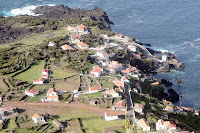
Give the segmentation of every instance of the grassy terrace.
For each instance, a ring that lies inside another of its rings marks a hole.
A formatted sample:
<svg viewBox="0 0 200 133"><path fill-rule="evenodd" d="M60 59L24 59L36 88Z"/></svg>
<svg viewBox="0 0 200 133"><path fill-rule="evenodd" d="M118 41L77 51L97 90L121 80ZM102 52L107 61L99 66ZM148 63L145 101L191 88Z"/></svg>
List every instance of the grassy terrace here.
<svg viewBox="0 0 200 133"><path fill-rule="evenodd" d="M59 79L69 77L73 75L78 74L77 72L71 72L73 71L66 72L58 68L53 65L50 65L50 68L52 72L51 74L55 79Z"/></svg>
<svg viewBox="0 0 200 133"><path fill-rule="evenodd" d="M102 97L103 93L104 92L97 92L99 93L95 93L84 95L79 96L79 97L83 97L86 96L90 98L101 97Z"/></svg>
<svg viewBox="0 0 200 133"><path fill-rule="evenodd" d="M82 120L83 126L85 130L86 133L90 133L101 132L108 128L109 129L113 130L120 129L123 125L124 127L125 121L126 120L122 120L110 121L106 122L106 121L99 117L98 118L84 119Z"/></svg>
<svg viewBox="0 0 200 133"><path fill-rule="evenodd" d="M67 31L67 27L62 27L64 28L61 28L57 30L54 31L54 30L47 31L43 33L35 33L33 34L29 37L25 37L25 38L18 41L2 45L0 45L0 48L8 47L10 45L17 43L23 43L29 45L33 45L42 43L45 40L47 40L51 38L66 36L68 32Z"/></svg>
<svg viewBox="0 0 200 133"><path fill-rule="evenodd" d="M39 61L30 68L27 70L21 73L14 77L14 78L19 79L23 81L28 81L26 82L32 83L34 79L35 80L36 80L40 78L41 76L42 71L44 67L44 60L41 60Z"/></svg>

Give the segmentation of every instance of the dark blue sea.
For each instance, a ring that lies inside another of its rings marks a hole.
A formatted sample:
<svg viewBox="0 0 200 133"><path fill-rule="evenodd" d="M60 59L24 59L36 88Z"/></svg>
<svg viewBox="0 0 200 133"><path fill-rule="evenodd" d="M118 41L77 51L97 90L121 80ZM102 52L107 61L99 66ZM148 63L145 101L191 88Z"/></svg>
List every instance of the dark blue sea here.
<svg viewBox="0 0 200 133"><path fill-rule="evenodd" d="M154 49L159 50L168 50L175 53L177 59L181 61L185 64L185 69L178 71L173 71L169 73L158 74L154 76L158 78L168 78L171 82L175 78L179 78L183 81L181 86L174 85L173 88L179 93L183 96L177 104L179 104L197 109L200 109L200 40L200 0L176 0L178 1L170 0L72 0L4 0L0 0L0 15L7 16L21 14L30 14L29 9L33 9L35 6L44 5L58 5L62 4L74 8L82 8L91 9L95 6L102 8L116 25L112 26L113 31L121 33L125 35L134 37L140 41L144 43L150 43Z"/></svg>

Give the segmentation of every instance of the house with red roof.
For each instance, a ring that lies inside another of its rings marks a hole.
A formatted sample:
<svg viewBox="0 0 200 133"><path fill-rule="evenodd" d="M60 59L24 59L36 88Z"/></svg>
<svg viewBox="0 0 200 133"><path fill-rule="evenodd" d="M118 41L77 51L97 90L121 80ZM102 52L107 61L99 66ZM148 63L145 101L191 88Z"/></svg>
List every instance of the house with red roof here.
<svg viewBox="0 0 200 133"><path fill-rule="evenodd" d="M51 101L58 102L59 101L58 98L59 100L58 91L54 88L50 88L47 93L47 101Z"/></svg>
<svg viewBox="0 0 200 133"><path fill-rule="evenodd" d="M44 69L42 71L41 78L48 78L49 76L48 70Z"/></svg>
<svg viewBox="0 0 200 133"><path fill-rule="evenodd" d="M114 38L117 39L122 39L123 37L123 35L121 34L118 34L114 35Z"/></svg>
<svg viewBox="0 0 200 133"><path fill-rule="evenodd" d="M92 93L96 93L100 91L101 89L99 87L95 86L93 87L89 87L88 93L91 94Z"/></svg>
<svg viewBox="0 0 200 133"><path fill-rule="evenodd" d="M117 110L126 111L127 110L126 105L126 103L122 100L118 102L112 107L113 110Z"/></svg>
<svg viewBox="0 0 200 133"><path fill-rule="evenodd" d="M71 35L71 42L74 43L81 42L81 38L82 39L80 35Z"/></svg>
<svg viewBox="0 0 200 133"><path fill-rule="evenodd" d="M119 119L118 114L118 112L113 111L111 112L105 112L104 117L104 118L106 121L110 121Z"/></svg>
<svg viewBox="0 0 200 133"><path fill-rule="evenodd" d="M136 52L137 51L137 47L134 45L128 45L128 49L133 52Z"/></svg>
<svg viewBox="0 0 200 133"><path fill-rule="evenodd" d="M172 106L167 105L164 110L168 111L169 112L174 112L174 107Z"/></svg>
<svg viewBox="0 0 200 133"><path fill-rule="evenodd" d="M64 50L73 50L75 49L70 46L68 45L63 45L60 47Z"/></svg>
<svg viewBox="0 0 200 133"><path fill-rule="evenodd" d="M176 129L176 124L172 121L164 121L164 123L165 129L170 130Z"/></svg>
<svg viewBox="0 0 200 133"><path fill-rule="evenodd" d="M119 93L118 93L113 89L109 90L105 90L103 93L104 97L106 97L110 95L110 96L115 97L119 97Z"/></svg>
<svg viewBox="0 0 200 133"><path fill-rule="evenodd" d="M80 25L78 25L77 28L79 33L81 33L81 35L86 34L88 34L88 30L86 26L82 24Z"/></svg>
<svg viewBox="0 0 200 133"><path fill-rule="evenodd" d="M102 68L98 66L94 66L92 72L91 70L91 75L93 75L95 77L100 77L102 75L103 71L103 69Z"/></svg>
<svg viewBox="0 0 200 133"><path fill-rule="evenodd" d="M39 94L39 90L29 89L31 90L25 90L25 94L29 96L33 97Z"/></svg>
<svg viewBox="0 0 200 133"><path fill-rule="evenodd" d="M121 82L130 82L126 76L124 76L121 78Z"/></svg>
<svg viewBox="0 0 200 133"><path fill-rule="evenodd" d="M199 111L198 110L194 110L194 115L199 116Z"/></svg>
<svg viewBox="0 0 200 133"><path fill-rule="evenodd" d="M144 106L142 104L136 103L134 105L134 111L138 113L143 115L143 110Z"/></svg>
<svg viewBox="0 0 200 133"><path fill-rule="evenodd" d="M43 78L39 78L41 79L35 80L34 79L33 84L43 84L44 83L44 79Z"/></svg>
<svg viewBox="0 0 200 133"><path fill-rule="evenodd" d="M146 132L150 131L150 126L148 122L143 118L141 119L139 119L138 122L139 125L143 131L148 131Z"/></svg>
<svg viewBox="0 0 200 133"><path fill-rule="evenodd" d="M90 46L83 42L78 42L76 43L79 48L85 50L83 49L88 49L89 47Z"/></svg>
<svg viewBox="0 0 200 133"><path fill-rule="evenodd" d="M55 44L55 42L51 41L50 41L47 46L54 46Z"/></svg>
<svg viewBox="0 0 200 133"><path fill-rule="evenodd" d="M78 32L78 29L75 27L68 26L67 29L68 31L73 32Z"/></svg>
<svg viewBox="0 0 200 133"><path fill-rule="evenodd" d="M105 61L109 61L109 56L106 52L102 51L97 51L96 56L100 57L98 58L104 60Z"/></svg>

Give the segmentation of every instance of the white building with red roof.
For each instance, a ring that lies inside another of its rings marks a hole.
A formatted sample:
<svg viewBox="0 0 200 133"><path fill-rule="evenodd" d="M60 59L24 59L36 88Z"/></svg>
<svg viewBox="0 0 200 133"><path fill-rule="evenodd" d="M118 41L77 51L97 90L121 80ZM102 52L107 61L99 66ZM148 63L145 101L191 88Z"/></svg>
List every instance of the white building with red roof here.
<svg viewBox="0 0 200 133"><path fill-rule="evenodd" d="M63 45L60 47L64 50L73 50L75 49L70 46L68 45Z"/></svg>
<svg viewBox="0 0 200 133"><path fill-rule="evenodd" d="M49 77L48 70L44 69L42 71L41 78L48 78Z"/></svg>
<svg viewBox="0 0 200 133"><path fill-rule="evenodd" d="M67 29L68 31L73 32L78 32L78 29L75 27L68 26Z"/></svg>
<svg viewBox="0 0 200 133"><path fill-rule="evenodd" d="M86 26L82 24L80 25L77 26L77 27L79 34L79 35L88 34L88 30Z"/></svg>
<svg viewBox="0 0 200 133"><path fill-rule="evenodd" d="M54 88L50 88L47 93L47 101L53 101L58 102L59 101L58 98L59 100L58 91Z"/></svg>
<svg viewBox="0 0 200 133"><path fill-rule="evenodd" d="M103 93L104 96L112 95L110 96L114 97L119 97L119 93L118 93L113 89L109 90L105 90Z"/></svg>
<svg viewBox="0 0 200 133"><path fill-rule="evenodd" d="M44 83L44 79L43 78L39 78L41 79L35 80L34 79L33 84L43 84Z"/></svg>
<svg viewBox="0 0 200 133"><path fill-rule="evenodd" d="M79 48L85 50L83 49L88 49L89 47L90 46L83 42L78 42L76 43Z"/></svg>
<svg viewBox="0 0 200 133"><path fill-rule="evenodd" d="M123 35L121 34L118 34L114 35L114 38L117 39L122 39L123 37Z"/></svg>
<svg viewBox="0 0 200 133"><path fill-rule="evenodd" d="M174 112L174 107L172 106L167 105L164 110L168 111L169 112Z"/></svg>
<svg viewBox="0 0 200 133"><path fill-rule="evenodd" d="M176 129L176 124L172 121L164 121L164 123L165 129L170 130Z"/></svg>
<svg viewBox="0 0 200 133"><path fill-rule="evenodd" d="M82 38L81 37L80 35L71 35L71 42L74 43L80 42Z"/></svg>
<svg viewBox="0 0 200 133"><path fill-rule="evenodd" d="M103 69L102 68L98 66L94 66L92 72L91 70L91 75L93 75L95 77L100 77L102 75L103 71Z"/></svg>
<svg viewBox="0 0 200 133"><path fill-rule="evenodd" d="M105 112L104 117L104 118L106 121L110 121L119 119L118 114L117 112L113 111L111 112Z"/></svg>
<svg viewBox="0 0 200 133"><path fill-rule="evenodd" d="M194 110L194 115L200 116L199 115L199 111L198 110Z"/></svg>
<svg viewBox="0 0 200 133"><path fill-rule="evenodd" d="M143 131L150 131L150 126L148 122L143 118L141 119L139 119L138 122L139 125Z"/></svg>
<svg viewBox="0 0 200 133"><path fill-rule="evenodd" d="M95 86L93 87L89 87L88 93L91 94L92 93L96 93L100 91L101 89L99 87Z"/></svg>
<svg viewBox="0 0 200 133"><path fill-rule="evenodd" d="M143 115L143 110L144 106L142 104L136 103L134 105L134 111L138 113Z"/></svg>
<svg viewBox="0 0 200 133"><path fill-rule="evenodd" d="M97 51L96 56L97 56L101 59L107 61L109 61L109 56L106 52L102 51Z"/></svg>
<svg viewBox="0 0 200 133"><path fill-rule="evenodd" d="M111 109L117 110L126 111L127 110L126 105L126 103L122 100L118 102L113 106L113 108Z"/></svg>
<svg viewBox="0 0 200 133"><path fill-rule="evenodd" d="M137 51L137 47L134 45L128 45L128 49L133 52L136 52Z"/></svg>
<svg viewBox="0 0 200 133"><path fill-rule="evenodd" d="M25 90L25 94L29 96L33 97L39 94L39 90L29 89L31 90Z"/></svg>
<svg viewBox="0 0 200 133"><path fill-rule="evenodd" d="M54 46L55 44L55 42L51 41L50 41L47 46Z"/></svg>

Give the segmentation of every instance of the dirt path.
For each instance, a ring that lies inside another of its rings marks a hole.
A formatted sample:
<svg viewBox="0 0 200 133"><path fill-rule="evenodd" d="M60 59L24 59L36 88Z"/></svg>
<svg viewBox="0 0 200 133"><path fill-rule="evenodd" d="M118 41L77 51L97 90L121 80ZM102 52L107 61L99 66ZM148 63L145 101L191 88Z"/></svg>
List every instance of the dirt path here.
<svg viewBox="0 0 200 133"><path fill-rule="evenodd" d="M73 110L84 109L88 110L92 113L93 112L96 114L101 115L105 113L106 112L113 112L113 110L106 109L100 108L99 108L92 106L81 103L80 103L76 101L68 104L64 103L48 102L50 103L37 103L19 102L7 102L3 104L3 106L8 107L8 106L15 107L19 109L24 109L25 113L27 110L28 114L31 114L37 111L37 112L46 113L46 112L51 114L64 113L73 112ZM66 110L60 109L64 107L66 107ZM124 112L119 112L120 114Z"/></svg>

